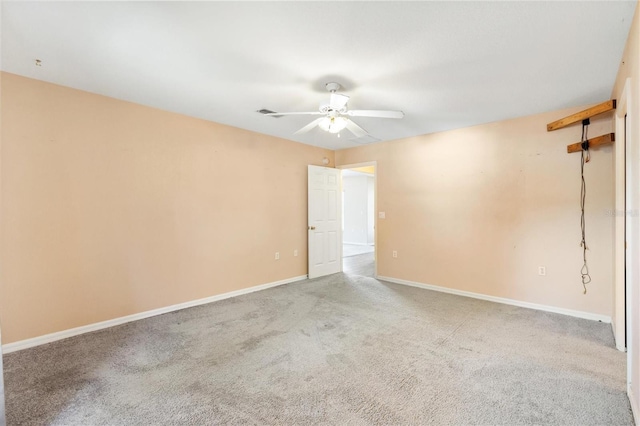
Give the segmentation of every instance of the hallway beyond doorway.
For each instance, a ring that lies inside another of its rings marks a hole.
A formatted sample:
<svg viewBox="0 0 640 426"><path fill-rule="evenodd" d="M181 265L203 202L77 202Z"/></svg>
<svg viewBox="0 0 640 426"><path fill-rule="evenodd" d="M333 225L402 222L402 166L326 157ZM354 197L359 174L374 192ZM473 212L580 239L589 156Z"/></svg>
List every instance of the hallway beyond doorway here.
<svg viewBox="0 0 640 426"><path fill-rule="evenodd" d="M367 245L349 244L345 243L343 246L343 258L348 257L355 256L367 253L373 253L375 249L373 245Z"/></svg>

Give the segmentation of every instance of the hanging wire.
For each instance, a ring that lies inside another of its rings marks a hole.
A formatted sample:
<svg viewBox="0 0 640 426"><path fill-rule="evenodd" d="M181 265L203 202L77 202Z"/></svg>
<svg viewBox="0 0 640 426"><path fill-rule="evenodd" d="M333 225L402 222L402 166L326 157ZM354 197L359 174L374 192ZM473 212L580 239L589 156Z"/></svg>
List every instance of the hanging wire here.
<svg viewBox="0 0 640 426"><path fill-rule="evenodd" d="M581 158L581 195L580 199L581 207L581 228L582 236L581 245L583 249L583 265L581 270L582 282L585 294L587 293L587 289L586 285L592 281L589 272L586 255L588 248L586 242L585 204L586 198L586 184L584 174L584 165L590 161L590 153L588 143L587 133L589 122L589 120L583 121L581 145L582 145Z"/></svg>

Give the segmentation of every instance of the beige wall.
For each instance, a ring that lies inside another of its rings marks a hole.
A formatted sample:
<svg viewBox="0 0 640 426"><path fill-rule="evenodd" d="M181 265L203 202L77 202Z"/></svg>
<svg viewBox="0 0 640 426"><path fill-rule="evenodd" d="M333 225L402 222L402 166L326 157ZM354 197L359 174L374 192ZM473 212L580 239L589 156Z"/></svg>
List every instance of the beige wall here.
<svg viewBox="0 0 640 426"><path fill-rule="evenodd" d="M13 75L2 73L2 178L2 283L0 305L3 344L217 294L307 274L306 189L307 164L321 165L324 156L332 161L334 152ZM276 250L282 255L279 261L273 260ZM296 248L300 256L292 257Z"/></svg>
<svg viewBox="0 0 640 426"><path fill-rule="evenodd" d="M579 200L580 188L580 153L566 154L566 145L581 140L580 124L550 133L546 132L546 124L581 109L573 108L538 115L412 138L337 151L335 164L340 165L377 161L378 211L386 212L386 219L377 219L378 275L534 303L610 316L612 311L612 243L613 219L606 212L613 208L612 148L608 146L594 151L586 170L588 191L586 220L589 264L593 280L584 296L580 273L582 261ZM594 136L612 131L612 119L606 116L593 121L588 134ZM547 276L538 276L538 266L546 266ZM392 250L398 250L398 258L392 258Z"/></svg>
<svg viewBox="0 0 640 426"><path fill-rule="evenodd" d="M621 211L637 212L629 218L631 233L629 242L631 263L627 265L627 284L631 289L631 303L630 320L634 327L627 335L627 346L631 354L629 367L631 380L629 396L633 406L636 422L640 421L640 260L640 226L637 213L640 210L640 154L640 121L638 117L640 110L640 43L639 39L640 29L640 2L638 2L631 28L613 91L612 96L619 100L619 106L623 107L620 102L626 100L628 117L627 124L627 160L631 166L629 180L632 184L631 196L625 208L624 201L624 192L620 190L624 179L624 149L620 144L616 144L616 151L620 154L616 158L616 181L617 208ZM624 268L624 251L621 246L624 240L624 218L620 216L618 220L618 228L616 233L617 251L617 264ZM618 323L624 322L624 298L619 296L624 292L619 290L614 317ZM618 279L623 279L622 271L618 269ZM625 84L628 84L628 93L624 94ZM621 133L621 127L617 133Z"/></svg>
<svg viewBox="0 0 640 426"><path fill-rule="evenodd" d="M320 164L324 156L333 160L333 152L4 73L2 77L2 194L3 270L1 307L4 344L27 338L282 279L306 274L306 164ZM580 139L580 125L547 134L545 124L581 108L572 109L336 152L337 165L378 161L378 211L386 211L386 219L378 221L378 271L380 275L609 316L612 312L612 218L605 213L613 208L613 159L611 146L593 152L593 161L587 165L587 232L592 282L585 296L580 283L579 154L566 154L566 145ZM590 132L592 136L611 131L611 118L594 119ZM537 266L547 267L547 277L537 276ZM281 251L281 261L273 261L274 251ZM392 259L391 250L398 250L398 259Z"/></svg>

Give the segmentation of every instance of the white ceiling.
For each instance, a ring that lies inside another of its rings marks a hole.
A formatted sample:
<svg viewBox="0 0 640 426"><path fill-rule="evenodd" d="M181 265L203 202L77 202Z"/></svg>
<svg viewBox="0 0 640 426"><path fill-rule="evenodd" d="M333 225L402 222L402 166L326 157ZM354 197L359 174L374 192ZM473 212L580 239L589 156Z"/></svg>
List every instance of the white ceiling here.
<svg viewBox="0 0 640 426"><path fill-rule="evenodd" d="M389 140L603 101L610 96L635 7L636 1L530 2L367 2L3 2L2 7L2 67L5 71L313 145L336 149L357 145L346 130L341 138L317 129L303 136L292 135L315 116L266 117L255 111L264 108L279 111L313 111L329 99L323 84L337 80L351 98L349 109L400 109L407 115L402 120L353 118L379 140ZM41 68L34 65L36 57L42 61Z"/></svg>

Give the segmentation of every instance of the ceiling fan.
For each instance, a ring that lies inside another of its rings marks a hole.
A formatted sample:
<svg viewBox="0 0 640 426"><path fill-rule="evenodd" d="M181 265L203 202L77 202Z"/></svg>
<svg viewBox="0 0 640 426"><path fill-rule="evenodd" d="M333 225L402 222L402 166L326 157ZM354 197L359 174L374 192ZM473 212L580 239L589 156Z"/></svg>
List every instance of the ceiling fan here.
<svg viewBox="0 0 640 426"><path fill-rule="evenodd" d="M319 115L323 116L311 122L294 133L295 134L302 134L310 131L316 126L327 132L337 134L345 128L355 135L357 139L369 136L368 132L350 119L350 117L394 118L399 119L404 118L404 113L400 111L370 110L348 110L346 105L350 97L336 92L341 87L338 83L332 82L326 84L326 89L331 93L329 103L321 105L318 112L274 112L266 114L272 116L299 115Z"/></svg>

